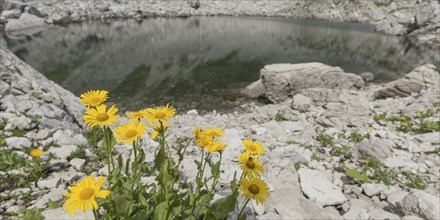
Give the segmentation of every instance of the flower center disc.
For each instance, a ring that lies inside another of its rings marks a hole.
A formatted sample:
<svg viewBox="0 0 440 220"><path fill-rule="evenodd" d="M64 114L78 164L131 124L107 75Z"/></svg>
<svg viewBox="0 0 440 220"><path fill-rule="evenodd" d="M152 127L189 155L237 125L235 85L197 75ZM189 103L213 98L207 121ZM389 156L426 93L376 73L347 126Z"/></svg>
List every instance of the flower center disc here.
<svg viewBox="0 0 440 220"><path fill-rule="evenodd" d="M81 191L79 196L81 200L87 200L91 198L95 193L95 190L90 188L86 188Z"/></svg>
<svg viewBox="0 0 440 220"><path fill-rule="evenodd" d="M109 119L109 118L108 114L104 113L101 113L97 115L96 119L99 121L105 121Z"/></svg>
<svg viewBox="0 0 440 220"><path fill-rule="evenodd" d="M251 158L246 162L246 166L250 169L254 169L255 168L255 164L252 160Z"/></svg>
<svg viewBox="0 0 440 220"><path fill-rule="evenodd" d="M91 101L93 104L97 104L101 102L101 99L98 97L93 97L91 100Z"/></svg>
<svg viewBox="0 0 440 220"><path fill-rule="evenodd" d="M159 112L155 114L155 117L158 118L162 119L165 118L166 114L163 112Z"/></svg>
<svg viewBox="0 0 440 220"><path fill-rule="evenodd" d="M132 138L136 136L137 135L137 131L132 129L130 130L128 130L125 134L126 138Z"/></svg>
<svg viewBox="0 0 440 220"><path fill-rule="evenodd" d="M249 148L251 151L255 151L256 150L256 146L254 145L250 145Z"/></svg>
<svg viewBox="0 0 440 220"><path fill-rule="evenodd" d="M258 194L259 192L259 187L255 184L251 184L248 188L249 191L253 194Z"/></svg>

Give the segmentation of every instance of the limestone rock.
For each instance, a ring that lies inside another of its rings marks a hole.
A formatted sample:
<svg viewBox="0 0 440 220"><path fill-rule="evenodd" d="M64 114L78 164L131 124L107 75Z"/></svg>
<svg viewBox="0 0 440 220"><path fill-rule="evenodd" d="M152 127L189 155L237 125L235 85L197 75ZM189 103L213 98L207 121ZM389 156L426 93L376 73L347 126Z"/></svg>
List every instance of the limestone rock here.
<svg viewBox="0 0 440 220"><path fill-rule="evenodd" d="M262 83L261 79L259 80L254 82L244 88L241 92L242 94L251 98L257 98L264 95L265 91L264 85Z"/></svg>
<svg viewBox="0 0 440 220"><path fill-rule="evenodd" d="M44 219L49 220L93 220L94 218L93 212L90 210L89 209L86 213L78 212L76 217L68 215L68 214L64 212L64 208L62 207L60 208L54 209L50 209L46 210L41 213L44 218Z"/></svg>
<svg viewBox="0 0 440 220"><path fill-rule="evenodd" d="M73 168L74 167L76 170L80 171L84 168L85 164L85 160L83 159L77 158L75 158L73 159L69 162Z"/></svg>
<svg viewBox="0 0 440 220"><path fill-rule="evenodd" d="M55 155L56 157L61 159L62 160L66 160L68 156L69 156L75 151L78 149L78 146L74 145L64 145L60 147L53 147L49 149L49 152Z"/></svg>
<svg viewBox="0 0 440 220"><path fill-rule="evenodd" d="M374 220L380 220L384 219L395 220L400 220L400 218L398 215L391 213L379 208L375 208L371 210L368 213L370 217L369 219Z"/></svg>
<svg viewBox="0 0 440 220"><path fill-rule="evenodd" d="M440 219L440 198L434 195L428 193L421 190L415 190L404 197L402 203L402 207L405 214L410 215L416 215L425 219Z"/></svg>
<svg viewBox="0 0 440 220"><path fill-rule="evenodd" d="M347 89L358 89L363 87L364 83L361 77L356 75L344 72L341 68L328 66L320 63L304 63L302 64L280 64L266 65L260 72L261 79L266 91L265 95L270 100L274 102L280 102L299 93L304 89L311 88Z"/></svg>
<svg viewBox="0 0 440 220"><path fill-rule="evenodd" d="M61 182L61 178L57 177L52 177L54 178L39 180L37 183L38 187L41 188L49 188L49 189L58 187L58 186Z"/></svg>
<svg viewBox="0 0 440 220"><path fill-rule="evenodd" d="M58 202L62 200L64 198L63 194L65 191L64 189L56 188L52 190L47 194L46 194L36 201L36 202L33 206L33 207L41 209L46 207L49 200L49 199L54 202Z"/></svg>
<svg viewBox="0 0 440 220"><path fill-rule="evenodd" d="M10 19L6 25L5 30L8 31L15 31L30 28L41 26L45 25L44 19L28 13L24 13L17 19Z"/></svg>
<svg viewBox="0 0 440 220"><path fill-rule="evenodd" d="M387 158L391 156L392 154L392 150L394 143L391 141L387 140L383 140L372 137L371 138L370 140L366 139L362 140L359 144L356 145L356 149L357 148L359 153L364 156L370 156L378 160L382 160Z"/></svg>
<svg viewBox="0 0 440 220"><path fill-rule="evenodd" d="M30 147L32 146L32 142L28 139L24 137L10 137L5 139L6 143L6 144L8 147L21 149L23 147Z"/></svg>
<svg viewBox="0 0 440 220"><path fill-rule="evenodd" d="M366 195L371 197L372 196L376 195L380 193L386 189L386 186L382 184L378 184L368 183L366 184L362 184L362 187Z"/></svg>
<svg viewBox="0 0 440 220"><path fill-rule="evenodd" d="M427 64L416 68L412 71L400 79L394 81L387 84L382 88L375 91L374 95L376 99L391 97L403 97L408 96L414 93L430 87L438 87L440 83L440 77L439 73L436 69L436 67L430 64Z"/></svg>
<svg viewBox="0 0 440 220"><path fill-rule="evenodd" d="M299 173L301 188L304 194L308 196L308 198L315 202L317 204L321 206L336 205L341 204L347 200L342 192L341 188L335 185L329 180L320 172L318 171L305 168L301 168L298 172Z"/></svg>

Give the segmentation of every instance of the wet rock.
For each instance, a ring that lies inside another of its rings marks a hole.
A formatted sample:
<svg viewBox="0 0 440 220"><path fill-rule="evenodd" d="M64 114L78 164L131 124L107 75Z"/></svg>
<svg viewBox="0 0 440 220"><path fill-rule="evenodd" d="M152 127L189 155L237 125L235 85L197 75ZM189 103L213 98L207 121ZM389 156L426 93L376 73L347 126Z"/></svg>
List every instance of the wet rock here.
<svg viewBox="0 0 440 220"><path fill-rule="evenodd" d="M303 192L309 199L313 201L317 204L321 206L336 205L341 204L347 200L342 192L341 188L336 186L321 173L321 172L314 170L303 168L301 168L298 172L300 179L301 188Z"/></svg>
<svg viewBox="0 0 440 220"><path fill-rule="evenodd" d="M400 79L386 84L383 88L378 89L374 94L375 98L378 99L390 97L405 97L410 95L413 93L419 92L424 89L431 87L439 86L440 80L440 76L436 69L436 67L430 64L428 64L418 67Z"/></svg>
<svg viewBox="0 0 440 220"><path fill-rule="evenodd" d="M266 91L265 95L270 100L274 102L280 102L285 100L288 98L300 93L303 89L312 88L346 89L358 89L363 87L364 83L361 77L356 75L344 72L341 68L328 66L320 63L305 63L303 64L280 64L266 65L260 72L261 79Z"/></svg>

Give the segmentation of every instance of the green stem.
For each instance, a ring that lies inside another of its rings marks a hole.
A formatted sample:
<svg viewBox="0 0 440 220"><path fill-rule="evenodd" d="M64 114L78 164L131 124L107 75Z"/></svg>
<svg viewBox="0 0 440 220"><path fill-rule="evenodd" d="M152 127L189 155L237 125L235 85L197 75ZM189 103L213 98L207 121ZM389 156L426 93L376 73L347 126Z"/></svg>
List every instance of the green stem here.
<svg viewBox="0 0 440 220"><path fill-rule="evenodd" d="M108 179L110 179L111 173L111 168L110 170L111 163L111 159L112 155L111 157L110 143L108 139L108 133L105 125L103 128L104 129L104 133L106 145L107 149L105 150L107 150L107 154L108 158L107 157L108 174ZM109 184L109 188L111 188L111 184L109 180L108 182Z"/></svg>
<svg viewBox="0 0 440 220"><path fill-rule="evenodd" d="M93 210L92 208L95 220L98 220L99 219L98 216L97 212L94 208Z"/></svg>
<svg viewBox="0 0 440 220"><path fill-rule="evenodd" d="M213 183L211 189L212 196L213 198L215 187L215 186L219 177L219 173L218 173L214 176ZM221 166L222 157L222 153L220 153L220 155L219 162Z"/></svg>
<svg viewBox="0 0 440 220"><path fill-rule="evenodd" d="M250 200L250 199L249 197L242 207L237 217L237 220L239 219L245 207L248 203Z"/></svg>
<svg viewBox="0 0 440 220"><path fill-rule="evenodd" d="M134 163L132 163L132 164L133 168L132 166L133 171L132 175L134 178L137 174L137 148L136 144L137 140L136 140L134 141L133 142L134 159Z"/></svg>

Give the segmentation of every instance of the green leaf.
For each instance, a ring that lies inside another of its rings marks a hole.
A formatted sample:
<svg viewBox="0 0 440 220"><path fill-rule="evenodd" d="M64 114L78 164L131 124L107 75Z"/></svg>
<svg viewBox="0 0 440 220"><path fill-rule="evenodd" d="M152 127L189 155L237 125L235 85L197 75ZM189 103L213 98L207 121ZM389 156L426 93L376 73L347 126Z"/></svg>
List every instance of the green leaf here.
<svg viewBox="0 0 440 220"><path fill-rule="evenodd" d="M220 170L220 161L219 161L212 167L211 172L211 173L214 178L218 177Z"/></svg>
<svg viewBox="0 0 440 220"><path fill-rule="evenodd" d="M154 218L154 219L159 220L168 220L164 218L166 218L167 208L167 201L165 201L161 203L155 207Z"/></svg>
<svg viewBox="0 0 440 220"><path fill-rule="evenodd" d="M141 194L143 193L140 193L138 196L140 203L144 206L149 206L149 204L145 197Z"/></svg>
<svg viewBox="0 0 440 220"><path fill-rule="evenodd" d="M368 176L364 175L363 175L356 169L347 169L346 171L346 175L353 178L354 179L363 183L364 182L369 182L370 180Z"/></svg>
<svg viewBox="0 0 440 220"><path fill-rule="evenodd" d="M239 194L238 191L234 191L234 193L225 198L220 199L218 200L214 203L212 208L213 208L212 212L215 213L216 219L225 219L229 213L233 212L235 209L235 207L237 202L237 198Z"/></svg>

